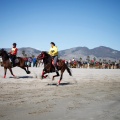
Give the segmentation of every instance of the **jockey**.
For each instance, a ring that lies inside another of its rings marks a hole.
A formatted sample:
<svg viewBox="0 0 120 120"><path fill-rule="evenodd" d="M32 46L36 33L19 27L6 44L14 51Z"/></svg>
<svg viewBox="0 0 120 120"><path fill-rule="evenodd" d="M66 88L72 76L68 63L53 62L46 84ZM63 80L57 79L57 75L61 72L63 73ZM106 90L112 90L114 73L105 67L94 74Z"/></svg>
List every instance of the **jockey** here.
<svg viewBox="0 0 120 120"><path fill-rule="evenodd" d="M14 68L15 64L15 61L18 49L16 47L17 44L15 43L13 43L13 47L10 52L10 57Z"/></svg>
<svg viewBox="0 0 120 120"><path fill-rule="evenodd" d="M73 58L72 61L73 62L76 60Z"/></svg>
<svg viewBox="0 0 120 120"><path fill-rule="evenodd" d="M56 47L54 42L49 43L51 44L51 49L50 47L49 53L52 57L54 61L54 63L55 71L58 72L57 67L58 54L58 50L57 45Z"/></svg>

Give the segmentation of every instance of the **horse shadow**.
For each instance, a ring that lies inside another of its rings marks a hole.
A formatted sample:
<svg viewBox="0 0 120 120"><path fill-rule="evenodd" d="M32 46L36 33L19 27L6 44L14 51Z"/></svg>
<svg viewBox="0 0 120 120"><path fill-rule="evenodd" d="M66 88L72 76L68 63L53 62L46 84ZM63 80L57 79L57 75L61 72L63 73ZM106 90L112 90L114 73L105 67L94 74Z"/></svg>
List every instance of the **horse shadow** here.
<svg viewBox="0 0 120 120"><path fill-rule="evenodd" d="M34 77L32 76L17 76L17 79L24 78L29 78L27 79L32 78ZM13 77L8 77L11 78L15 78Z"/></svg>
<svg viewBox="0 0 120 120"><path fill-rule="evenodd" d="M62 86L73 85L73 83L67 82L63 83L60 83L59 87L60 86ZM58 83L48 83L47 86L59 86L56 84Z"/></svg>

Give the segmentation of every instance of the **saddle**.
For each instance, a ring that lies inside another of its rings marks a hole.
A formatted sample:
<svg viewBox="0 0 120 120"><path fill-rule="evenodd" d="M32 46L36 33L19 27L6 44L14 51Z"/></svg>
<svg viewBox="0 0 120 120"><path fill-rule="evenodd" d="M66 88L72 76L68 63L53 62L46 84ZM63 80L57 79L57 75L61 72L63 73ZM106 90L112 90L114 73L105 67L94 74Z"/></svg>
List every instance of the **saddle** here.
<svg viewBox="0 0 120 120"><path fill-rule="evenodd" d="M52 64L54 67L54 59L52 59ZM57 66L59 66L59 62L58 64L59 60L57 60Z"/></svg>
<svg viewBox="0 0 120 120"><path fill-rule="evenodd" d="M19 63L19 59L17 57L15 60L15 63Z"/></svg>
<svg viewBox="0 0 120 120"><path fill-rule="evenodd" d="M15 60L15 63L19 63L19 59L17 57ZM9 57L9 59L12 64L12 61Z"/></svg>

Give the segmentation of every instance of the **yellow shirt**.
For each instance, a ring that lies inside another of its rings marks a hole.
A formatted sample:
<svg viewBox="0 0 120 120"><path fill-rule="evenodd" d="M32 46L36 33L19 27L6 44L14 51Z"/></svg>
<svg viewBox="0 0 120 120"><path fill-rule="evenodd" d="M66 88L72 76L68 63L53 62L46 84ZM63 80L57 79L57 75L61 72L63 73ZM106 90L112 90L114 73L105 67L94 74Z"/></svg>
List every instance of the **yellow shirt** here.
<svg viewBox="0 0 120 120"><path fill-rule="evenodd" d="M57 56L58 54L58 50L57 46L54 46L50 48L49 53L51 56Z"/></svg>

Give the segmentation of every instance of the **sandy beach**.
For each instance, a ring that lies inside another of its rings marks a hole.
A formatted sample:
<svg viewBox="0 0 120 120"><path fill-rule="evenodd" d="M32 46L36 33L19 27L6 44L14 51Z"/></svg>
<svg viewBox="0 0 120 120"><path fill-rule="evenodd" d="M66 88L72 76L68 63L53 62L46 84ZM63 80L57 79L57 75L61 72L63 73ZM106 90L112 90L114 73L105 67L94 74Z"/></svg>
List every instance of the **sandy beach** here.
<svg viewBox="0 0 120 120"><path fill-rule="evenodd" d="M56 73L49 73L48 78L41 80L40 75L42 71L42 67L36 68L30 67L31 74L26 74L25 71L17 67L12 69L14 73L18 78L16 79L11 76L9 71L7 71L7 76L4 80L3 76L4 72L4 68L0 66L0 120L120 120L120 70L114 69L87 69L71 68L73 76L71 78L66 70L63 75L63 79L60 86L57 87L56 84L59 79L59 77L52 81L52 75Z"/></svg>

